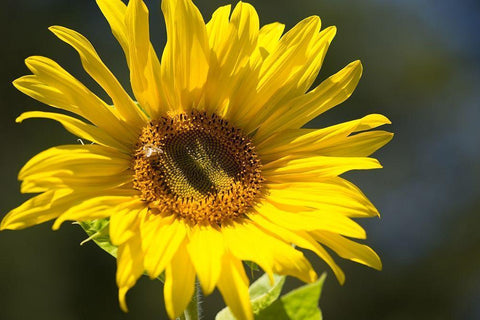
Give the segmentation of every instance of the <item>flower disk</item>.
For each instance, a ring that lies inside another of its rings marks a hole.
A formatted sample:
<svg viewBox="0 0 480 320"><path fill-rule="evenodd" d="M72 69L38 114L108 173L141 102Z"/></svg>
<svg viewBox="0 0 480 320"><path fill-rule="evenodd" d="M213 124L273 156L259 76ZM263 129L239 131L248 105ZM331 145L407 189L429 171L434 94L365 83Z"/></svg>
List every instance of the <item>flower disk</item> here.
<svg viewBox="0 0 480 320"><path fill-rule="evenodd" d="M143 200L148 201L153 212L173 214L194 224L206 224L219 226L223 223L241 218L252 206L260 194L262 181L260 161L249 138L242 133L240 129L235 128L214 114L210 115L193 111L188 114L183 113L170 117L163 117L158 120L153 120L143 129L134 153L133 168L135 173L134 187L141 192Z"/></svg>

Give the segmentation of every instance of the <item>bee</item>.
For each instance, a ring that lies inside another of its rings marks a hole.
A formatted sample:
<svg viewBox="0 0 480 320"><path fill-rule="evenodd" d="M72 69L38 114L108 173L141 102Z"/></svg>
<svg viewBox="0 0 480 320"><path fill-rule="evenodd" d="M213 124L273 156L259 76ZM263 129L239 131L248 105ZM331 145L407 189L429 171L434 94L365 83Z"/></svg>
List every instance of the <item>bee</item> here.
<svg viewBox="0 0 480 320"><path fill-rule="evenodd" d="M148 158L154 157L164 153L164 152L162 149L151 144L146 144L148 145L144 145L143 148L144 155Z"/></svg>

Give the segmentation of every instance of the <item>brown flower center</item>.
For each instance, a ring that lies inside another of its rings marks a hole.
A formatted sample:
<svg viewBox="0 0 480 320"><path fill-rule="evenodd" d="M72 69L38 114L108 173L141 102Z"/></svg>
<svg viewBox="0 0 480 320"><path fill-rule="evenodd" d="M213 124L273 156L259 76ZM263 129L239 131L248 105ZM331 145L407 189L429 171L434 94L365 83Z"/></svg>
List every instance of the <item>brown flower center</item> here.
<svg viewBox="0 0 480 320"><path fill-rule="evenodd" d="M261 186L263 179L261 175L261 163L249 138L236 128L214 114L210 115L193 111L189 114L184 113L151 121L143 130L135 149L133 160L134 175L134 187L141 192L143 200L148 201L153 212L165 214L173 214L195 224L220 225L229 221L244 217L260 195Z"/></svg>

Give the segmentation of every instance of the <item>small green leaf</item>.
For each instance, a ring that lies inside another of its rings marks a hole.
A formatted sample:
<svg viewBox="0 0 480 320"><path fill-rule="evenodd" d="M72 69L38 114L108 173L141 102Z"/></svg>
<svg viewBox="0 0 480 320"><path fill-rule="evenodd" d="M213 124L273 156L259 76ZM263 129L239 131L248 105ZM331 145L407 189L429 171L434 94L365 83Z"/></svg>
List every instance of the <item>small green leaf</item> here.
<svg viewBox="0 0 480 320"><path fill-rule="evenodd" d="M250 298L254 314L258 313L272 304L279 297L285 281L285 276L274 275L274 283L275 284L271 285L270 280L267 274L264 274L252 284L249 289ZM228 307L226 307L219 312L216 316L216 320L230 320L235 319Z"/></svg>
<svg viewBox="0 0 480 320"><path fill-rule="evenodd" d="M316 282L309 284L303 286L288 293L277 300L267 308L262 310L255 318L257 320L322 320L322 315L318 305L318 303L326 276L325 272Z"/></svg>
<svg viewBox="0 0 480 320"><path fill-rule="evenodd" d="M115 257L117 256L117 247L111 244L109 236L109 219L99 219L86 222L79 222L79 224L85 231L89 237L81 243L83 244L88 241L92 240L101 248L111 255Z"/></svg>
<svg viewBox="0 0 480 320"><path fill-rule="evenodd" d="M272 287L270 280L267 274L264 274L256 281L250 286L249 290L250 298L252 305L252 309L255 314L266 308L272 304L280 295L285 281L285 276L274 275L274 283Z"/></svg>

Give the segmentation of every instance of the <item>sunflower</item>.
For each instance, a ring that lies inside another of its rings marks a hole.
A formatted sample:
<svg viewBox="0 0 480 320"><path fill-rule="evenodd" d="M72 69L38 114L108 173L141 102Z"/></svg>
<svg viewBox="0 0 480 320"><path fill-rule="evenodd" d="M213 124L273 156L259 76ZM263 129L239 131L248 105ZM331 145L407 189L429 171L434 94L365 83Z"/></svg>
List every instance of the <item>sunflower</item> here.
<svg viewBox="0 0 480 320"><path fill-rule="evenodd" d="M327 262L340 282L344 282L344 274L324 247L328 247L340 256L381 270L381 261L373 250L349 238L365 239L365 230L350 218L377 217L378 211L357 187L339 176L349 170L381 168L380 162L368 156L392 139L392 133L372 129L390 122L386 117L376 114L321 129L301 129L306 123L345 100L351 95L361 76L361 62L355 61L310 90L336 31L335 26L322 30L318 16L307 17L285 33L283 24L273 23L260 27L257 13L251 5L239 2L232 11L230 4L217 9L207 24L191 0L163 0L162 7L166 22L167 42L160 61L150 42L147 6L140 0L132 0L126 5L120 0L96 0L126 56L134 98L129 96L86 38L73 30L57 26L49 28L53 33L76 50L86 71L107 93L112 101L103 101L57 63L45 57L35 56L26 59L26 64L33 74L14 80L15 87L32 98L71 114L37 111L22 113L16 122L31 118L46 118L58 121L70 132L92 144L76 144L53 147L33 157L20 171L21 192L38 194L7 214L1 224L1 229L20 229L55 219L53 230L67 220L82 221L109 219L109 238L117 248L117 277L120 307L126 311L126 293L145 271L152 279L165 274L164 294L167 313L172 318L179 316L192 298L197 277L205 295L218 288L227 304L238 319L253 319L248 290L249 283L242 261L254 262L273 278L273 274L290 275L307 282L315 281L316 273L299 248L310 250Z"/></svg>

